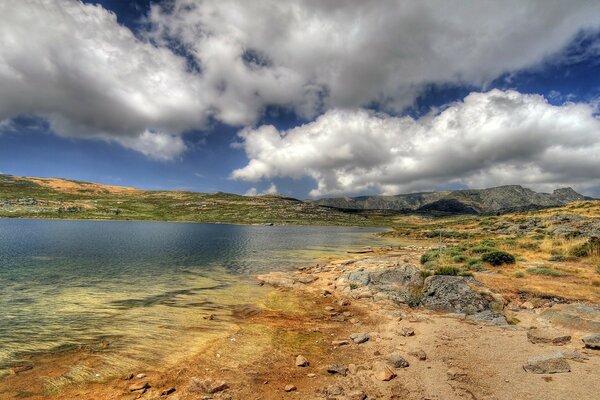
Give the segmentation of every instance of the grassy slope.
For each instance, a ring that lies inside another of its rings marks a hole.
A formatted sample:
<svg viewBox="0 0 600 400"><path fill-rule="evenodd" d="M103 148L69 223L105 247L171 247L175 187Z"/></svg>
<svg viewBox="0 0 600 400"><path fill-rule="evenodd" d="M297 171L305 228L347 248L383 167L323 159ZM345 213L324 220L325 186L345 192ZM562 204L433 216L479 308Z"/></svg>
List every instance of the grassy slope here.
<svg viewBox="0 0 600 400"><path fill-rule="evenodd" d="M371 226L386 225L388 220L382 217L350 214L279 196L260 196L252 197L221 193L210 194L181 191L147 191L82 182L58 179L29 178L0 175L0 217L49 218L77 219L136 220L241 223L245 224L262 223L279 223L305 225L344 225Z"/></svg>

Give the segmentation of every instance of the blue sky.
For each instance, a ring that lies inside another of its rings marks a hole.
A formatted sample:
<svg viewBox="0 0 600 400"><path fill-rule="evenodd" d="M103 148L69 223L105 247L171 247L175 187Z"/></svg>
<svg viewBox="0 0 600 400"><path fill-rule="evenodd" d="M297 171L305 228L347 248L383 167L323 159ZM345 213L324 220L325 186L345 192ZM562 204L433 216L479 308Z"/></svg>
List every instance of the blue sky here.
<svg viewBox="0 0 600 400"><path fill-rule="evenodd" d="M205 2L201 6L178 0L166 3L106 0L83 3L67 1L1 5L0 18L0 91L4 92L0 107L0 172L18 175L60 177L145 188L260 193L268 189L301 198L521 184L543 191L568 184L587 194L600 196L600 129L597 115L600 96L600 19L593 7L557 1L546 7L543 1L517 12L522 3L495 5L498 9L459 7L450 18L439 2L414 10L400 1L374 2L365 14L360 2L340 2L338 12L303 1L296 4L307 12L299 16L280 6L271 16L269 2ZM395 25L420 17L423 23L390 31L385 24ZM17 42L21 28L37 46ZM372 22L382 15L389 19L380 30ZM301 26L312 27L303 42ZM22 11L35 16L24 19ZM514 30L513 38L503 32Z"/></svg>

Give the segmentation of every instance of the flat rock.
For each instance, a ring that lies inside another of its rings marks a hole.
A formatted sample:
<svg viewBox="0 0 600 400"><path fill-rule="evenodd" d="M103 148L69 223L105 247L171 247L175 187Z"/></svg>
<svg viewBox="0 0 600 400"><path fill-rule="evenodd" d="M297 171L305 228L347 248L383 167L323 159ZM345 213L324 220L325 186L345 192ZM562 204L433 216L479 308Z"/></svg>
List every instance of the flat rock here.
<svg viewBox="0 0 600 400"><path fill-rule="evenodd" d="M195 377L191 379L188 388L191 392L204 393L211 394L219 392L225 390L229 388L228 384L223 381L217 381L209 379L205 379L203 380Z"/></svg>
<svg viewBox="0 0 600 400"><path fill-rule="evenodd" d="M261 282L275 287L286 288L290 288L294 286L295 281L294 277L287 273L279 272L270 272L272 273L257 276L257 279Z"/></svg>
<svg viewBox="0 0 600 400"><path fill-rule="evenodd" d="M553 329L545 328L529 329L526 336L530 342L535 344L540 343L548 343L556 345L563 345L571 341L571 336L560 331Z"/></svg>
<svg viewBox="0 0 600 400"><path fill-rule="evenodd" d="M397 376L395 372L389 365L385 364L379 364L375 366L374 371L375 378L382 381L389 381Z"/></svg>
<svg viewBox="0 0 600 400"><path fill-rule="evenodd" d="M163 396L167 396L175 392L176 390L175 386L170 388L166 389L162 391L161 391L160 395Z"/></svg>
<svg viewBox="0 0 600 400"><path fill-rule="evenodd" d="M570 366L561 352L557 352L531 357L527 361L527 363L522 367L529 372L539 374L549 374L570 372Z"/></svg>
<svg viewBox="0 0 600 400"><path fill-rule="evenodd" d="M422 279L420 269L412 264L397 265L397 262L392 259L381 259L379 264L386 268L353 271L342 277L337 283L341 285L353 285L367 288L372 295L367 297L378 296L388 298L400 303L405 303L409 298L412 291L422 285ZM379 263L376 259L368 261L371 263Z"/></svg>
<svg viewBox="0 0 600 400"><path fill-rule="evenodd" d="M387 363L394 368L405 368L409 366L409 362L398 352L391 352L386 358Z"/></svg>
<svg viewBox="0 0 600 400"><path fill-rule="evenodd" d="M447 373L448 379L453 380L463 377L467 375L466 371L460 368L456 367L452 367L447 370Z"/></svg>
<svg viewBox="0 0 600 400"><path fill-rule="evenodd" d="M296 358L295 363L296 366L301 367L305 367L309 366L309 362L304 356L300 355L299 354Z"/></svg>
<svg viewBox="0 0 600 400"><path fill-rule="evenodd" d="M551 323L554 326L559 326L571 330L586 332L600 333L600 305L581 303L573 303L569 304L557 304L550 308L543 311L538 318L543 321Z"/></svg>
<svg viewBox="0 0 600 400"><path fill-rule="evenodd" d="M401 336L407 337L414 336L415 334L415 332L413 328L407 327L403 327L399 332Z"/></svg>
<svg viewBox="0 0 600 400"><path fill-rule="evenodd" d="M21 365L19 366L15 366L10 368L9 370L11 374L18 374L33 369L33 367L29 365Z"/></svg>
<svg viewBox="0 0 600 400"><path fill-rule="evenodd" d="M302 276L297 278L297 281L303 284L309 284L317 280L318 278L314 276L310 275L308 276Z"/></svg>
<svg viewBox="0 0 600 400"><path fill-rule="evenodd" d="M584 343L585 347L593 349L600 349L600 334L594 334L596 335L591 335L581 338Z"/></svg>
<svg viewBox="0 0 600 400"><path fill-rule="evenodd" d="M333 364L326 368L327 373L332 374L338 374L343 376L347 376L349 369L345 366L340 365L336 364Z"/></svg>
<svg viewBox="0 0 600 400"><path fill-rule="evenodd" d="M359 391L355 391L348 393L347 398L349 400L365 400L368 398L367 397L366 393L361 390L357 390Z"/></svg>
<svg viewBox="0 0 600 400"><path fill-rule="evenodd" d="M294 385L289 384L284 387L284 391L286 392L290 392L298 390L296 389L298 388Z"/></svg>
<svg viewBox="0 0 600 400"><path fill-rule="evenodd" d="M339 347L340 346L345 346L350 344L350 341L348 340L342 339L344 340L336 340L332 341L332 345L335 346Z"/></svg>
<svg viewBox="0 0 600 400"><path fill-rule="evenodd" d="M408 351L408 354L414 357L415 357L421 361L425 361L427 358L426 352L421 349L412 349Z"/></svg>
<svg viewBox="0 0 600 400"><path fill-rule="evenodd" d="M370 338L370 336L366 333L353 333L355 334L351 334L350 337L353 341L353 342L357 344L361 344L367 342Z"/></svg>
<svg viewBox="0 0 600 400"><path fill-rule="evenodd" d="M144 391L149 388L150 388L150 386L148 382L136 382L138 383L131 384L128 388L130 392L133 392Z"/></svg>

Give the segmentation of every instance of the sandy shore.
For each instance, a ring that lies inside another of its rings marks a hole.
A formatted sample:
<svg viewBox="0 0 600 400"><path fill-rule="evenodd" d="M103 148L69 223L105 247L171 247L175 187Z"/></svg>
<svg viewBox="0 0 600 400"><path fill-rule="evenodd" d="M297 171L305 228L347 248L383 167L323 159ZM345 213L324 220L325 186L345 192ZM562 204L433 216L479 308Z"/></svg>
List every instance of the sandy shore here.
<svg viewBox="0 0 600 400"><path fill-rule="evenodd" d="M353 399L597 399L600 392L600 350L585 349L580 338L593 332L596 322L594 314L586 323L550 327L550 320L542 318L548 309L561 310L560 305L544 304L540 307L506 307L505 311L519 324L501 324L471 319L463 315L443 313L396 303L375 292L340 284L351 271L383 270L390 264L416 263L423 249L416 247L405 247L398 250L351 255L347 260L338 260L288 273L274 273L258 278L277 287L276 295L286 299L287 307L261 308L249 305L236 311L236 328L208 344L203 352L177 364L155 370L133 371L126 376L95 383L63 387L59 393L43 393L43 377L57 376L62 372L47 362L10 376L0 383L0 399L30 398L91 399ZM530 357L563 351L568 357L564 360L570 372L548 374L528 372L523 368ZM569 336L561 345L533 342L527 335L533 327ZM82 353L68 353L61 357L83 357Z"/></svg>

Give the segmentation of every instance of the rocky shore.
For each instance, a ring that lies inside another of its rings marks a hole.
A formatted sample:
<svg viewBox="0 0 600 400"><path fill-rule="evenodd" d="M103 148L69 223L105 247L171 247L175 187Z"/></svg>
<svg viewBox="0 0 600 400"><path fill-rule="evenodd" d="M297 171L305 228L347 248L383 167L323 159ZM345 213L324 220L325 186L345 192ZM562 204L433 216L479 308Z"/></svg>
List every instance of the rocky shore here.
<svg viewBox="0 0 600 400"><path fill-rule="evenodd" d="M294 299L298 306L278 310L250 305L237 311L239 329L207 347L205 351L179 364L159 370L135 371L121 378L64 389L58 396L62 399L168 399L172 400L225 399L325 399L329 400L408 399L597 399L600 392L600 306L582 303L560 304L547 299L528 299L495 293L471 276L425 275L415 262L427 248L408 246L392 250L369 249L344 260L336 260L288 272L275 272L257 277L260 284L274 286L278 296ZM23 385L34 370L15 371L3 384ZM0 389L0 399L13 399L16 393Z"/></svg>

